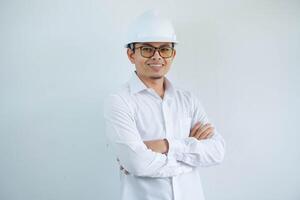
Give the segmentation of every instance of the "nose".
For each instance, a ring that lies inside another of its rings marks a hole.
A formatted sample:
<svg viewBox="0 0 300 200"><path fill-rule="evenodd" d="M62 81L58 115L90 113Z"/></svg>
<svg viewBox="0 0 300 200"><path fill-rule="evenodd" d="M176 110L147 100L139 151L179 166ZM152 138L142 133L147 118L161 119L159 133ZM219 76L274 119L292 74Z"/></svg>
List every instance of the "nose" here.
<svg viewBox="0 0 300 200"><path fill-rule="evenodd" d="M156 48L154 55L150 58L153 60L161 60L162 58L159 53L157 49Z"/></svg>

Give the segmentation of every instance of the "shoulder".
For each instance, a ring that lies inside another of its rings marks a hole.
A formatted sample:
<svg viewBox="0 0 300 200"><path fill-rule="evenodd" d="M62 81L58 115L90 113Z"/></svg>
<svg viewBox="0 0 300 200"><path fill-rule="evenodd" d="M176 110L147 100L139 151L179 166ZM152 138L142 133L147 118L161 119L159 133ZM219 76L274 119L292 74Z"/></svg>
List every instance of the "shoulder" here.
<svg viewBox="0 0 300 200"><path fill-rule="evenodd" d="M124 110L129 109L132 107L131 104L131 96L129 87L128 83L125 83L119 88L114 91L111 92L105 97L104 102L104 109L107 111L116 110L114 109L120 110Z"/></svg>

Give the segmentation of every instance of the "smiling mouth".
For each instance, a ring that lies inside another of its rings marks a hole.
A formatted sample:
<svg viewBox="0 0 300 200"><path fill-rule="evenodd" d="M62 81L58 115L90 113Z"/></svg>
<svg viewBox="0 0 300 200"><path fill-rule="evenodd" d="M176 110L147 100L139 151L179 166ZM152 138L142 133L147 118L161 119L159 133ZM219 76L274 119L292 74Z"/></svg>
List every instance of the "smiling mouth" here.
<svg viewBox="0 0 300 200"><path fill-rule="evenodd" d="M148 64L148 66L153 67L162 67L164 65L162 64Z"/></svg>
<svg viewBox="0 0 300 200"><path fill-rule="evenodd" d="M157 72L161 70L162 69L164 65L162 64L148 64L148 65L152 70Z"/></svg>

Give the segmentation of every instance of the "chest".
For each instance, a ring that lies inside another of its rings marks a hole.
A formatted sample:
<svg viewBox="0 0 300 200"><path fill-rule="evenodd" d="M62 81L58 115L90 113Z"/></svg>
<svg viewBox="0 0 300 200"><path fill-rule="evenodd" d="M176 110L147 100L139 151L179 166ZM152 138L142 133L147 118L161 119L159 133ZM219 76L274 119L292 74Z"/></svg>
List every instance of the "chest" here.
<svg viewBox="0 0 300 200"><path fill-rule="evenodd" d="M136 126L143 140L149 140L167 138L165 137L178 139L188 137L190 132L191 126L192 116L191 107L185 103L176 99L161 100L155 99L143 98L141 99L136 99L136 102L134 112Z"/></svg>

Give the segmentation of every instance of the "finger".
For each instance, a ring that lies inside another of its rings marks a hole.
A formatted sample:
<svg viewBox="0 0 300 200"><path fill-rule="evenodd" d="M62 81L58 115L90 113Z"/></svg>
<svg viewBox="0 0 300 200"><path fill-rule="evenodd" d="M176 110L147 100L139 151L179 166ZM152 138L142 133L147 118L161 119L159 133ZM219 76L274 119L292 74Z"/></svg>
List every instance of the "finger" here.
<svg viewBox="0 0 300 200"><path fill-rule="evenodd" d="M129 175L130 173L122 166L120 166L120 170L124 172L125 175Z"/></svg>
<svg viewBox="0 0 300 200"><path fill-rule="evenodd" d="M199 138L200 140L203 139L207 139L207 136L211 133L213 132L213 127L210 127L204 131L200 136Z"/></svg>
<svg viewBox="0 0 300 200"><path fill-rule="evenodd" d="M199 137L198 139L206 139L209 134L213 132L213 127L207 127L209 128L205 129Z"/></svg>
<svg viewBox="0 0 300 200"><path fill-rule="evenodd" d="M213 137L214 133L214 131L209 134L208 135L206 138L207 139L209 139Z"/></svg>
<svg viewBox="0 0 300 200"><path fill-rule="evenodd" d="M207 123L209 124L206 124L200 128L198 130L196 134L195 133L195 138L197 138L197 139L202 135L205 130L211 126L211 124Z"/></svg>
<svg viewBox="0 0 300 200"><path fill-rule="evenodd" d="M190 137L193 137L196 133L199 128L200 128L201 124L200 122L197 122L192 129L190 133Z"/></svg>
<svg viewBox="0 0 300 200"><path fill-rule="evenodd" d="M198 129L200 128L201 124L200 122L197 122L192 129L190 133L190 136L194 136Z"/></svg>

